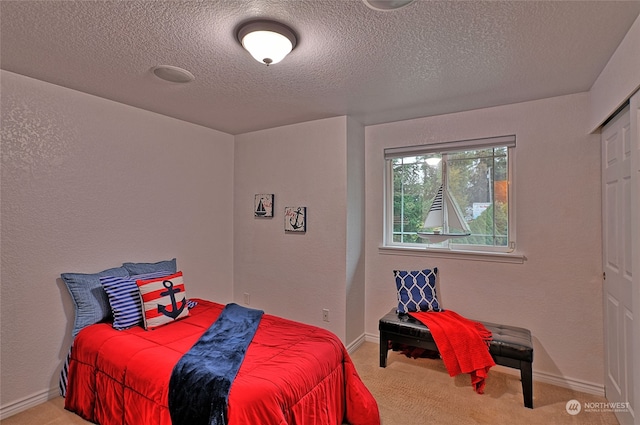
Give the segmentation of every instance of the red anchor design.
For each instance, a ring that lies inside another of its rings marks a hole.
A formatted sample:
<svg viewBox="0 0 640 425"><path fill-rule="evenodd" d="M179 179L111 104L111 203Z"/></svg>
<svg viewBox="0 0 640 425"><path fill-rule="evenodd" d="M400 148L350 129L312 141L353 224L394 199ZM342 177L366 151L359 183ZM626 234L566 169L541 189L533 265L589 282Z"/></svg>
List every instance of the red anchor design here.
<svg viewBox="0 0 640 425"><path fill-rule="evenodd" d="M178 288L174 289L173 287L174 285L172 281L168 280L163 280L163 286L168 290L160 293L161 296L165 296L169 295L171 300L171 311L167 310L166 306L158 304L158 312L175 319L179 316L187 305L186 298L181 299L181 305L179 308L176 301L175 294L182 291Z"/></svg>

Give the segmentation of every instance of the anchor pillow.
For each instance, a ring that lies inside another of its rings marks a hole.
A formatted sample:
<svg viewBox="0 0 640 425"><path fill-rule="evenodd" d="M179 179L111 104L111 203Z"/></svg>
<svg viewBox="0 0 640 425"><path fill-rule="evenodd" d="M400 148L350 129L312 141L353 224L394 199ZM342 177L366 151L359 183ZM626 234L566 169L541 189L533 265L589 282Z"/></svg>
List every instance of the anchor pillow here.
<svg viewBox="0 0 640 425"><path fill-rule="evenodd" d="M113 328L117 330L124 330L138 325L142 325L143 319L139 288L136 283L137 280L157 278L173 274L174 272L165 271L132 276L108 276L100 277L100 282L108 296L113 316Z"/></svg>
<svg viewBox="0 0 640 425"><path fill-rule="evenodd" d="M137 280L137 285L139 288L142 300L142 305L144 324L145 329L151 330L163 325L173 322L189 315L188 300L183 279L183 275L180 270L179 272L165 277L143 280Z"/></svg>

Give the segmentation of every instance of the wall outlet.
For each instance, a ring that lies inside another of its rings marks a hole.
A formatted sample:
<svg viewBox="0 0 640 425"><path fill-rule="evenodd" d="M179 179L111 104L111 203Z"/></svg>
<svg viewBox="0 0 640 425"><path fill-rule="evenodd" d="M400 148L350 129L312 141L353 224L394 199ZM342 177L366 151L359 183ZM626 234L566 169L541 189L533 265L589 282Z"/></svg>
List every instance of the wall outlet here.
<svg viewBox="0 0 640 425"><path fill-rule="evenodd" d="M322 312L322 317L323 321L328 322L329 322L329 310L327 309L323 309Z"/></svg>
<svg viewBox="0 0 640 425"><path fill-rule="evenodd" d="M246 305L250 305L250 294L245 292L244 295L244 304Z"/></svg>

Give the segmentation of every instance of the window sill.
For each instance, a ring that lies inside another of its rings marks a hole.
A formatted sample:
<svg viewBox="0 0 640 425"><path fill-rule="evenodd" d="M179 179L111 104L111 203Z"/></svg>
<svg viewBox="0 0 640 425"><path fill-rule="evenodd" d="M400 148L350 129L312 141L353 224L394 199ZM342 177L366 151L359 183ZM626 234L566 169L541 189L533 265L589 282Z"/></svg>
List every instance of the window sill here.
<svg viewBox="0 0 640 425"><path fill-rule="evenodd" d="M482 252L455 250L444 250L395 246L379 246L379 253L383 255L395 255L418 256L441 258L446 258L475 261L496 262L502 263L523 264L526 259L525 255L512 253L486 252Z"/></svg>

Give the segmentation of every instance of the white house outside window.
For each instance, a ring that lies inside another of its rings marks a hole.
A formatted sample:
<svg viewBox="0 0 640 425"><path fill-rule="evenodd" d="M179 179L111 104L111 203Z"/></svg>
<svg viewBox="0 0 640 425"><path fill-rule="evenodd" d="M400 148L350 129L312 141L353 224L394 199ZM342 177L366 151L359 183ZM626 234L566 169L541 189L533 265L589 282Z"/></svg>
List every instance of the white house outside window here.
<svg viewBox="0 0 640 425"><path fill-rule="evenodd" d="M512 252L515 246L513 191L511 180L514 158L515 136L498 137L442 143L427 145L385 149L386 172L385 221L385 246L414 248L419 247L438 250L457 250L487 252ZM441 204L445 204L445 215L451 217L455 209L459 218L446 219L445 230L433 224L433 217L426 224L425 220L430 210L438 210ZM449 197L436 196L442 186ZM440 236L445 233L452 236ZM433 226L426 228L425 224Z"/></svg>

